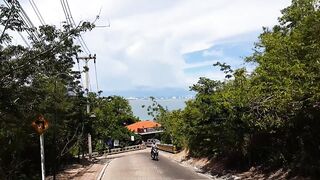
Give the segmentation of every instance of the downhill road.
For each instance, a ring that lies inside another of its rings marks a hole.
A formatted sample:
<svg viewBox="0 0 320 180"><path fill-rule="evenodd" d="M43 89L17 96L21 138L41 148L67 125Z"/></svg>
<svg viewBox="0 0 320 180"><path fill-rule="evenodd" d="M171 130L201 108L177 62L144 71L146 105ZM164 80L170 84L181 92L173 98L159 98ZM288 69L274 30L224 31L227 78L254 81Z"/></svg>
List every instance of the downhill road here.
<svg viewBox="0 0 320 180"><path fill-rule="evenodd" d="M193 180L208 179L207 177L198 174L191 169L186 167L184 167L160 154L163 152L160 152L159 161L151 160L149 149L140 151L123 154L119 154L109 158L112 159L105 171L104 175L102 179L105 180L147 180L174 179Z"/></svg>

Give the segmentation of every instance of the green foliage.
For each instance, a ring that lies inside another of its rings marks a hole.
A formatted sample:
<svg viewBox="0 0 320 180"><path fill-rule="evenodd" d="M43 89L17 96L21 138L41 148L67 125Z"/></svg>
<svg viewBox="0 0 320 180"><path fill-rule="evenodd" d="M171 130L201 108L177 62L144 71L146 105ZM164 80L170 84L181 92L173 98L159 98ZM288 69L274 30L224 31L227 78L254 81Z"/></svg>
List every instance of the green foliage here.
<svg viewBox="0 0 320 180"><path fill-rule="evenodd" d="M11 5L10 9L3 5L0 6L0 23L1 27L0 48L0 141L1 146L0 153L0 175L1 179L39 179L40 170L39 166L40 162L39 151L39 137L33 130L31 126L31 122L36 119L39 114L43 114L45 118L49 120L49 128L45 134L46 171L50 174L68 159L71 155L70 150L75 148L76 145L80 144L84 145L84 127L88 118L84 114L85 110L86 98L84 98L79 81L79 72L74 72L72 69L74 63L73 58L77 53L81 52L80 46L74 44L74 39L82 32L92 29L94 26L89 23L83 23L76 28L72 28L68 25L63 25L62 29L47 25L34 29L29 29L19 18L18 14L20 10L18 1L11 1ZM15 31L23 31L27 30L39 32L39 40L32 42L30 47L26 47L19 45L13 45L11 42L12 37L7 33L9 29ZM73 91L75 96L68 95L67 90Z"/></svg>
<svg viewBox="0 0 320 180"><path fill-rule="evenodd" d="M142 108L147 108L148 115L153 117L153 120L157 121L158 118L162 116L166 111L167 113L167 109L166 109L157 102L153 96L151 96L149 97L152 103L152 104L147 107L144 106L146 105L142 105Z"/></svg>
<svg viewBox="0 0 320 180"><path fill-rule="evenodd" d="M135 139L137 140L141 138L128 130L125 126L134 123L139 120L135 117L134 118L129 102L125 99L119 96L111 96L103 98L96 99L98 98L92 98L97 101L93 102L94 111L96 115L96 120L94 121L92 126L94 130L93 135L96 142L101 140L104 142L110 139L115 139L119 140L122 146L128 145L133 142L130 142L131 135L136 136Z"/></svg>
<svg viewBox="0 0 320 180"><path fill-rule="evenodd" d="M1 146L0 153L0 179L40 179L39 136L32 130L31 123L41 113L49 122L49 128L45 134L46 173L51 175L76 155L87 153L87 144L86 137L87 133L91 133L93 137L93 146L98 150L104 149L106 137L116 138L128 143L132 134L123 125L138 121L132 114L130 106L126 100L118 96L102 98L93 93L85 97L79 82L81 72L73 72L74 59L82 50L73 42L81 33L92 29L95 25L85 22L74 28L67 24L63 24L62 28L58 29L54 26L46 25L31 29L26 26L19 16L21 9L18 1L9 1L10 7L0 5L0 24L1 28L0 45L0 141ZM39 38L27 37L32 41L29 47L11 44L12 37L8 34L8 30L21 32L25 31L38 32ZM86 106L89 101L91 107L91 113L86 114ZM97 118L92 118L92 112L97 113ZM71 95L68 91L72 91Z"/></svg>
<svg viewBox="0 0 320 180"><path fill-rule="evenodd" d="M264 28L259 40L255 45L255 52L244 60L257 64L256 69L250 75L244 68L233 70L224 63L217 63L213 66L219 66L226 74L226 81L216 81L203 77L190 89L197 93L195 99L188 101L185 109L181 111L164 112L157 118L163 125L167 134L175 143L188 149L192 156L207 156L232 159L231 165L248 165L263 164L269 166L284 166L295 168L311 175L319 175L320 159L320 137L319 133L320 129L320 45L320 13L319 0L293 0L291 5L282 11L283 15L279 19L279 24L270 29Z"/></svg>

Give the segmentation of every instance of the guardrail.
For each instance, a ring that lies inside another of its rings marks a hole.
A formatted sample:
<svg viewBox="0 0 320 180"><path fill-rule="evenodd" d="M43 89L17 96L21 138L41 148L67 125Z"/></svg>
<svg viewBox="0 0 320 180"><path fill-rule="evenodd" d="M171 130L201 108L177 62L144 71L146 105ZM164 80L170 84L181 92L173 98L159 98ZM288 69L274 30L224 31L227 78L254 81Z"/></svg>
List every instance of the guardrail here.
<svg viewBox="0 0 320 180"><path fill-rule="evenodd" d="M139 145L129 146L121 148L107 149L100 152L92 152L91 156L94 157L96 157L103 154L104 155L109 155L114 154L127 152L132 151L146 149L146 146L142 144ZM84 154L85 157L89 157L88 156L87 152L86 154ZM79 156L82 157L82 155Z"/></svg>
<svg viewBox="0 0 320 180"><path fill-rule="evenodd" d="M139 150L147 148L144 146L146 145L136 145L132 146L129 146L121 148L117 148L104 151L104 153L109 155L111 154L115 154L125 152Z"/></svg>
<svg viewBox="0 0 320 180"><path fill-rule="evenodd" d="M164 151L173 153L177 153L178 152L176 146L175 146L171 144L157 144L158 149Z"/></svg>
<svg viewBox="0 0 320 180"><path fill-rule="evenodd" d="M139 145L129 146L121 148L108 149L103 151L103 154L108 155L120 153L132 151L144 149L146 148L146 146L141 144ZM96 156L100 154L98 152L94 152L93 154L92 152L92 156L94 156L95 153L96 155Z"/></svg>

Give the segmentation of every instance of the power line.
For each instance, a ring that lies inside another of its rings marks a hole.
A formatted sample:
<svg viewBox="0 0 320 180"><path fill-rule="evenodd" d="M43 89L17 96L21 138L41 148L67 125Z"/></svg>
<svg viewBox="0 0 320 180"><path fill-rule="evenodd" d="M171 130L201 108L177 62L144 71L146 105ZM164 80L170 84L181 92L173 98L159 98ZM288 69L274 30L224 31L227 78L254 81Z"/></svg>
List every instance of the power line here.
<svg viewBox="0 0 320 180"><path fill-rule="evenodd" d="M5 0L4 0L5 4L9 7L10 7L14 6L14 2L17 4L17 8L21 9L20 10L18 14L21 20L27 29L26 31L31 39L35 42L39 41L39 36L38 32L30 19L26 13L23 8L18 1L11 1Z"/></svg>
<svg viewBox="0 0 320 180"><path fill-rule="evenodd" d="M24 37L21 32L18 32L18 33L26 45L30 48L30 45L29 44Z"/></svg>
<svg viewBox="0 0 320 180"><path fill-rule="evenodd" d="M76 25L71 12L70 7L67 0L60 0L64 13L66 17L66 21L68 25L69 24L72 27L76 26ZM82 37L80 33L79 37L77 37L77 39L80 45L83 49L84 51L87 55L91 54L91 53L86 43Z"/></svg>
<svg viewBox="0 0 320 180"><path fill-rule="evenodd" d="M65 2L64 0L60 0L62 6L66 19L66 23L72 27L72 29L75 25L75 22L72 17L71 14L70 8L68 8L69 6L67 8L68 3L67 5L67 1ZM77 39L77 40L80 45L86 54L89 55L89 52L85 48L82 42L79 38L78 36Z"/></svg>
<svg viewBox="0 0 320 180"><path fill-rule="evenodd" d="M87 50L87 53L91 54L91 53L88 47L83 39L81 35L79 36L81 40L80 43L82 41L84 45L86 50Z"/></svg>
<svg viewBox="0 0 320 180"><path fill-rule="evenodd" d="M32 0L29 0L29 2L31 5L39 20L42 25L45 25L46 24L38 8L37 7L36 3Z"/></svg>
<svg viewBox="0 0 320 180"><path fill-rule="evenodd" d="M60 0L62 6L66 19L66 23L72 27L73 27L72 22L70 20L68 12L66 8L66 6L64 0Z"/></svg>
<svg viewBox="0 0 320 180"><path fill-rule="evenodd" d="M14 6L9 7L8 5L9 9L10 7L10 12L8 16L8 18L3 31L0 37L0 42L1 42L7 28L7 27L9 24L10 19L12 14L14 10Z"/></svg>
<svg viewBox="0 0 320 180"><path fill-rule="evenodd" d="M18 1L19 8L21 9L21 14L25 19L26 25L27 23L28 28L32 29L34 29L29 31L33 34L33 38L34 37L36 41L39 41L40 37L39 39L39 34L37 30L36 29L36 28L26 13L23 8L20 4Z"/></svg>
<svg viewBox="0 0 320 180"><path fill-rule="evenodd" d="M75 27L75 22L72 15L68 1L69 0L65 0L65 2L67 9L69 13L70 19L72 22ZM82 37L81 34L79 36L81 40L80 39L80 43L82 40L83 46L84 44L84 49L86 49L86 52L90 54L91 54L91 53L88 47Z"/></svg>
<svg viewBox="0 0 320 180"><path fill-rule="evenodd" d="M72 27L74 27L76 25L73 17L71 11L68 1L69 0L60 0L66 19L67 24L68 24ZM87 45L80 33L79 37L77 37L77 39L84 52L88 55L89 55L85 61L87 67L88 59L88 58L92 58L90 50ZM99 91L98 79L97 76L96 59L96 55L94 55L94 60L95 72L95 76L97 88L97 91ZM86 86L87 90L91 89L90 78L88 73L87 75ZM82 59L77 57L78 66L79 72L80 70L79 59ZM97 18L99 18L100 12L101 14L101 8L99 14Z"/></svg>
<svg viewBox="0 0 320 180"><path fill-rule="evenodd" d="M70 9L68 5L68 2L63 0L60 0L62 6L66 19L66 23L72 27L72 28L76 25L75 22L72 17ZM82 38L82 41L79 39L79 37L76 37L78 42L86 54L88 55L90 54L85 47L83 43L84 42ZM82 37L80 35L81 39Z"/></svg>

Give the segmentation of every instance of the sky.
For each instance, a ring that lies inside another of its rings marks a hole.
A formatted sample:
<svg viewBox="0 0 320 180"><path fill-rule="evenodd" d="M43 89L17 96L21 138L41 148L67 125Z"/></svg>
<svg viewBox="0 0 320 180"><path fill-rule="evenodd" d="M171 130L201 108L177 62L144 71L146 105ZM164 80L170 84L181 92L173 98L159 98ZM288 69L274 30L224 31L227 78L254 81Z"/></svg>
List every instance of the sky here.
<svg viewBox="0 0 320 180"><path fill-rule="evenodd" d="M109 27L98 27L93 30L82 35L91 53L97 55L97 65L98 89L103 91L103 95L119 95L127 97L168 96L189 96L195 94L189 91L189 87L197 82L200 77L206 77L217 80L223 80L224 74L211 65L218 61L225 62L234 68L247 67L250 72L255 68L253 64L244 64L243 58L250 55L259 35L262 31L262 27L271 27L277 23L277 18L281 15L280 10L290 5L291 0L151 0L68 0L71 12L76 23L87 21L93 22L100 11L99 19L95 22L97 26L111 26ZM33 0L37 6L46 23L60 27L65 18L60 0ZM21 4L32 21L36 25L41 25L29 2L25 0ZM93 62L90 66L90 82L92 91L97 91L97 85L95 80ZM22 41L16 38L17 43Z"/></svg>

